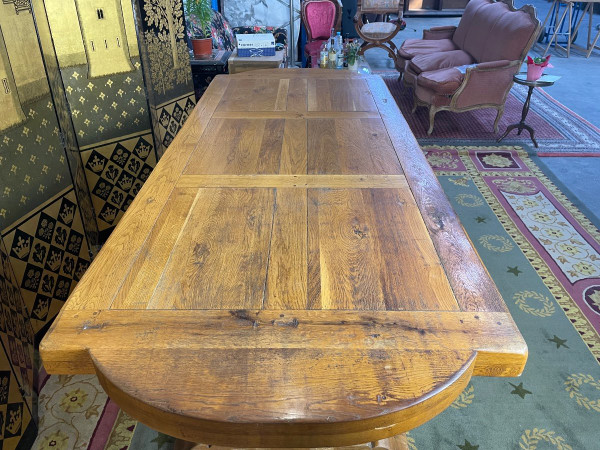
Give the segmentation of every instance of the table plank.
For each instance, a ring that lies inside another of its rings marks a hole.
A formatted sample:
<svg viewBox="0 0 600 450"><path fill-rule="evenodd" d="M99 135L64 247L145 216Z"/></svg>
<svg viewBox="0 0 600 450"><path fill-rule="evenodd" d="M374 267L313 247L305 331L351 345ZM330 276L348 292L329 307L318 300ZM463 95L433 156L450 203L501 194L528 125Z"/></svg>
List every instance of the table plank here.
<svg viewBox="0 0 600 450"><path fill-rule="evenodd" d="M152 309L239 308L261 308L263 303L267 265L272 228L275 194L273 189L224 189L199 189L196 200L170 254L162 275L147 308Z"/></svg>
<svg viewBox="0 0 600 450"><path fill-rule="evenodd" d="M500 312L404 311L368 311L360 313L347 310L136 310L68 310L62 313L60 323L55 322L39 349L50 373L94 373L93 363L88 350L93 347L115 352L124 347L138 348L141 352L157 349L184 348L194 351L201 349L287 348L330 349L396 349L437 351L442 350L477 351L473 374L485 376L518 376L522 371L527 355L527 348L523 339L515 339L518 330L509 313Z"/></svg>
<svg viewBox="0 0 600 450"><path fill-rule="evenodd" d="M309 250L313 257L309 263L310 283L314 290L309 297L309 304L312 309L405 310L459 310L433 246L429 240L416 238L423 235L425 228L417 208L406 201L411 196L407 191L384 189L370 190L309 190L308 216L309 224ZM412 230L423 230L419 234Z"/></svg>
<svg viewBox="0 0 600 450"><path fill-rule="evenodd" d="M402 168L381 119L310 119L308 123L308 174L403 174Z"/></svg>
<svg viewBox="0 0 600 450"><path fill-rule="evenodd" d="M266 309L305 309L307 305L307 277L308 271L307 248L308 244L307 221L307 193L305 189L280 188L276 189L276 201L273 222L273 231L272 235L264 307Z"/></svg>
<svg viewBox="0 0 600 450"><path fill-rule="evenodd" d="M308 78L308 111L378 111L368 86L364 79L356 78L348 79Z"/></svg>
<svg viewBox="0 0 600 450"><path fill-rule="evenodd" d="M394 147L404 169L414 197L423 217L461 309L467 311L506 311L506 307L498 291L466 235L460 223L415 138L382 79L378 77L372 77L367 80Z"/></svg>

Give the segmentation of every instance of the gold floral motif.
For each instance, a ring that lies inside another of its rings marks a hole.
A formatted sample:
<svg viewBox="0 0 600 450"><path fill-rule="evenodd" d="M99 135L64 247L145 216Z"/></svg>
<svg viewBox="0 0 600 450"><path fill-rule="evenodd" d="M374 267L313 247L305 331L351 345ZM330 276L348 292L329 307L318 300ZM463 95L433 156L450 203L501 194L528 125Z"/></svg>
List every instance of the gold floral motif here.
<svg viewBox="0 0 600 450"><path fill-rule="evenodd" d="M37 448L40 450L44 449L61 450L67 450L69 447L69 436L61 431L62 430L58 430L42 438Z"/></svg>
<svg viewBox="0 0 600 450"><path fill-rule="evenodd" d="M563 437L557 436L555 432L543 429L534 428L532 429L527 429L522 436L519 444L521 449L528 450L536 450L540 441L544 441L553 445L559 450L572 450L571 446L565 442Z"/></svg>
<svg viewBox="0 0 600 450"><path fill-rule="evenodd" d="M449 178L448 181L449 181L455 185L459 186L468 187L469 185L469 181L468 177L464 176L463 177L455 178Z"/></svg>
<svg viewBox="0 0 600 450"><path fill-rule="evenodd" d="M146 31L144 35L147 46L151 73L155 87L164 94L169 90L173 88L175 83L184 84L191 80L191 71L189 65L189 52L184 40L185 29L183 19L182 2L175 0L149 0L144 3L145 19L146 23L155 29Z"/></svg>
<svg viewBox="0 0 600 450"><path fill-rule="evenodd" d="M456 409L465 408L473 402L474 396L474 386L470 383L463 391L459 396L450 406Z"/></svg>
<svg viewBox="0 0 600 450"><path fill-rule="evenodd" d="M569 394L570 398L574 398L579 406L581 406L589 410L600 412L600 399L592 400L585 396L580 391L580 389L583 384L587 384L595 388L600 391L600 380L596 380L592 375L580 373L578 374L572 374L565 380L565 389Z"/></svg>
<svg viewBox="0 0 600 450"><path fill-rule="evenodd" d="M546 317L551 316L556 311L553 302L548 297L533 291L526 291L528 290L518 292L512 297L518 307L525 312L540 317ZM530 299L536 300L542 304L543 308L534 308L526 302Z"/></svg>
<svg viewBox="0 0 600 450"><path fill-rule="evenodd" d="M504 168L512 166L512 161L508 158L499 154L493 153L483 157L482 160L486 165L494 167Z"/></svg>
<svg viewBox="0 0 600 450"><path fill-rule="evenodd" d="M426 156L428 163L434 167L453 169L458 167L457 160L452 153L448 152L429 152Z"/></svg>
<svg viewBox="0 0 600 450"><path fill-rule="evenodd" d="M491 251L500 252L504 253L509 251L513 249L513 244L506 238L502 236L498 235L484 235L478 239L482 246ZM495 246L494 242L497 243Z"/></svg>
<svg viewBox="0 0 600 450"><path fill-rule="evenodd" d="M593 305L594 305L600 309L600 291L594 291L594 293L588 296L590 297L587 298L590 298Z"/></svg>
<svg viewBox="0 0 600 450"><path fill-rule="evenodd" d="M463 206L468 207L478 207L483 205L483 200L477 196L470 194L460 194L455 197L457 203Z"/></svg>
<svg viewBox="0 0 600 450"><path fill-rule="evenodd" d="M81 389L77 388L77 389L65 393L60 403L60 407L66 412L70 413L75 412L81 409L84 405L86 401L88 394Z"/></svg>
<svg viewBox="0 0 600 450"><path fill-rule="evenodd" d="M529 180L522 180L512 178L508 179L496 179L492 182L499 187L502 191L521 194L528 193L535 193L537 190L537 188L533 182Z"/></svg>
<svg viewBox="0 0 600 450"><path fill-rule="evenodd" d="M578 273L588 276L590 276L596 273L598 269L594 266L583 261L580 262L573 265L573 269Z"/></svg>

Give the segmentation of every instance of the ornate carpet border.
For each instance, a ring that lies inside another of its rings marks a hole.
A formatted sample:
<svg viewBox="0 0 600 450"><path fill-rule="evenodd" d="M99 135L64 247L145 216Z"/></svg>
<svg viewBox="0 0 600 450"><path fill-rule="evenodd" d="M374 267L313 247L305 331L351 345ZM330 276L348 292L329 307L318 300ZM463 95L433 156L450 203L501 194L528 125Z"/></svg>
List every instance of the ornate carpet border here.
<svg viewBox="0 0 600 450"><path fill-rule="evenodd" d="M536 271L580 336L596 360L600 363L600 336L536 250L519 230L506 211L484 181L481 174L470 158L469 152L474 146L450 146L428 145L425 150L456 150L466 168L469 175L506 231L516 243ZM547 177L535 164L524 149L518 146L495 146L493 150L516 151L519 157L526 163L530 170L529 172L515 172L509 175L514 176L535 176L548 190L594 239L600 242L600 231L579 210ZM443 171L435 171L436 175L445 176L462 176L465 172ZM486 172L485 176L507 176L506 172Z"/></svg>

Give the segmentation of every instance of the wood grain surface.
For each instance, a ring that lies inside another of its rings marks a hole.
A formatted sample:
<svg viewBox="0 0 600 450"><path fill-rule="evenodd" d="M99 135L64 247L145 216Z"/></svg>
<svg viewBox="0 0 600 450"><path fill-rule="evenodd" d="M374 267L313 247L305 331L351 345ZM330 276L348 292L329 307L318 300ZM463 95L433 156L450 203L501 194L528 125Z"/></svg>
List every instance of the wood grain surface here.
<svg viewBox="0 0 600 450"><path fill-rule="evenodd" d="M422 424L446 408L465 387L471 376L516 376L522 372L528 351L497 290L473 248L399 110L380 78L333 70L260 70L216 77L76 289L39 346L48 373L96 373L108 394L129 414L153 428L188 441L235 447L341 447L387 439ZM385 444L396 449L395 439Z"/></svg>

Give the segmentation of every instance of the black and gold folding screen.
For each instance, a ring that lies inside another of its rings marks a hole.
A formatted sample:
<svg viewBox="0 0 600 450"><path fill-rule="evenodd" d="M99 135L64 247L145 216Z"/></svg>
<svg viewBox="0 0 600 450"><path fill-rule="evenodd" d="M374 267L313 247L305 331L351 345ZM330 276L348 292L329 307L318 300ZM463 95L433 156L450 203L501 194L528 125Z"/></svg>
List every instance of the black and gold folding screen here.
<svg viewBox="0 0 600 450"><path fill-rule="evenodd" d="M57 0L1 0L0 5L0 252L0 292L2 303L0 316L0 446L13 449L24 435L26 440L34 428L31 395L33 379L31 351L35 335L39 340L91 262L94 254L116 225L195 105L181 0Z"/></svg>

